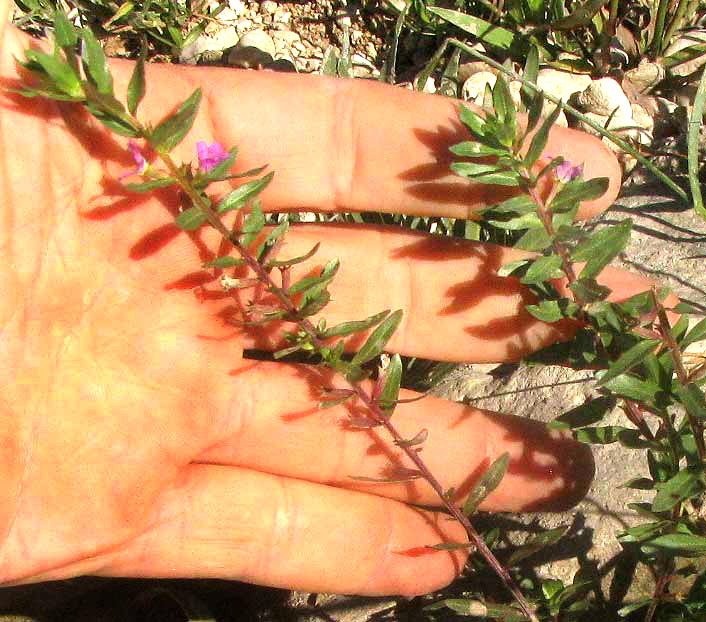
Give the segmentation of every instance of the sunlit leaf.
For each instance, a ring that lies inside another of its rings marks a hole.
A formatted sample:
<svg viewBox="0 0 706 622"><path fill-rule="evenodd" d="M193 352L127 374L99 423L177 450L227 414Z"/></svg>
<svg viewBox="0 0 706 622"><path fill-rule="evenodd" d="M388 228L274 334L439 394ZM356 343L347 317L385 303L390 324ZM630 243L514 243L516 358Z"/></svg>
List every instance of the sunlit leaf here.
<svg viewBox="0 0 706 622"><path fill-rule="evenodd" d="M322 331L319 336L324 339L332 337L342 336L346 336L366 330L378 324L390 313L388 309L372 316L364 320L345 322Z"/></svg>
<svg viewBox="0 0 706 622"><path fill-rule="evenodd" d="M191 231L200 228L206 221L206 217L203 211L199 208L194 206L183 211L178 215L175 221L179 228L186 231Z"/></svg>
<svg viewBox="0 0 706 622"><path fill-rule="evenodd" d="M472 489L463 506L463 513L468 516L474 514L481 503L491 492L497 488L506 473L510 457L508 452L505 452L492 463L483 473Z"/></svg>
<svg viewBox="0 0 706 622"><path fill-rule="evenodd" d="M25 49L25 55L30 63L34 63L44 71L53 85L60 91L73 98L84 98L84 93L79 78L73 69L65 62L56 56L47 54L38 50L32 49ZM25 63L25 67L32 70L32 66Z"/></svg>
<svg viewBox="0 0 706 622"><path fill-rule="evenodd" d="M256 201L249 214L246 216L242 226L239 241L241 245L247 247L253 242L263 229L265 224L265 217L259 204Z"/></svg>
<svg viewBox="0 0 706 622"><path fill-rule="evenodd" d="M452 146L448 149L454 154L461 157L480 157L505 155L507 151L505 148L493 147L477 141L466 141Z"/></svg>
<svg viewBox="0 0 706 622"><path fill-rule="evenodd" d="M619 395L638 401L644 402L650 404L654 402L661 391L660 387L652 382L640 379L634 376L627 374L622 374L602 384L605 388Z"/></svg>
<svg viewBox="0 0 706 622"><path fill-rule="evenodd" d="M390 359L389 363L384 372L384 376L383 387L378 398L378 404L383 413L388 417L392 415L396 407L399 394L402 376L402 364L400 355L396 353Z"/></svg>
<svg viewBox="0 0 706 622"><path fill-rule="evenodd" d="M424 443L428 437L428 429L424 428L413 437L409 439L404 439L396 440L395 443L398 446L403 447L407 447L417 445Z"/></svg>
<svg viewBox="0 0 706 622"><path fill-rule="evenodd" d="M403 310L397 310L391 314L374 330L360 349L355 355L351 362L354 365L361 365L382 353L387 343L394 333L401 321L403 314Z"/></svg>
<svg viewBox="0 0 706 622"><path fill-rule="evenodd" d="M562 261L559 255L552 254L548 256L542 256L533 261L529 266L525 274L521 279L522 284L535 284L544 282L548 280L562 277L563 273L561 269Z"/></svg>
<svg viewBox="0 0 706 622"><path fill-rule="evenodd" d="M545 120L533 136L524 159L525 166L529 168L537 161L542 154L547 144L550 131L554 125L561 109L558 105Z"/></svg>
<svg viewBox="0 0 706 622"><path fill-rule="evenodd" d="M318 243L303 255L294 258L281 260L272 260L266 262L265 267L269 268L274 267L282 267L289 266L304 262L312 257L318 250L320 246L320 243Z"/></svg>
<svg viewBox="0 0 706 622"><path fill-rule="evenodd" d="M183 139L191 128L195 119L199 106L202 95L201 89L197 88L190 97L181 104L175 113L162 120L154 129L149 137L151 145L155 150L160 151L169 152L175 148Z"/></svg>
<svg viewBox="0 0 706 622"><path fill-rule="evenodd" d="M271 181L274 176L274 171L261 178L244 184L233 190L220 201L216 207L216 211L221 214L242 208L247 202L259 194Z"/></svg>
<svg viewBox="0 0 706 622"><path fill-rule="evenodd" d="M607 382L628 371L637 365L641 363L645 355L653 351L660 344L660 340L652 340L648 339L639 342L625 352L614 362L609 367L606 371L597 373L597 386L604 386Z"/></svg>
<svg viewBox="0 0 706 622"><path fill-rule="evenodd" d="M603 195L608 190L609 180L606 176L585 181L581 180L573 180L563 185L551 202L550 209L555 212L561 211L571 206L577 202L595 199Z"/></svg>
<svg viewBox="0 0 706 622"><path fill-rule="evenodd" d="M683 469L666 482L656 484L657 493L652 503L652 508L654 512L660 512L671 510L677 503L701 494L705 488L703 467Z"/></svg>
<svg viewBox="0 0 706 622"><path fill-rule="evenodd" d="M649 546L654 548L672 552L693 553L706 553L706 537L697 535L678 533L673 533L660 536L648 542Z"/></svg>
<svg viewBox="0 0 706 622"><path fill-rule="evenodd" d="M127 104L130 114L135 115L139 105L143 98L146 91L144 67L144 55L141 54L134 66L131 78L128 85L127 92Z"/></svg>
<svg viewBox="0 0 706 622"><path fill-rule="evenodd" d="M693 343L706 339L706 318L704 318L695 325L686 335L681 341L680 344L682 350Z"/></svg>
<svg viewBox="0 0 706 622"><path fill-rule="evenodd" d="M438 16L489 45L500 48L506 51L510 49L515 39L516 34L511 31L474 16L448 9L432 6L428 4L426 10Z"/></svg>
<svg viewBox="0 0 706 622"><path fill-rule="evenodd" d="M204 263L202 265L203 268L213 268L224 269L237 266L244 265L245 261L242 259L230 256L222 256Z"/></svg>
<svg viewBox="0 0 706 622"><path fill-rule="evenodd" d="M533 305L527 305L525 308L532 316L543 322L552 323L556 322L568 317L574 317L579 308L577 304L567 299L559 300L545 300Z"/></svg>
<svg viewBox="0 0 706 622"><path fill-rule="evenodd" d="M632 223L632 219L626 219L617 224L597 231L578 244L571 256L572 261L583 261L587 262L580 274L580 278L595 278L602 270L608 264L623 251L629 240Z"/></svg>
<svg viewBox="0 0 706 622"><path fill-rule="evenodd" d="M78 34L75 28L66 15L62 10L57 10L54 15L54 35L56 42L59 47L73 49L76 45L78 41Z"/></svg>
<svg viewBox="0 0 706 622"><path fill-rule="evenodd" d="M162 177L164 178L153 179L139 183L127 183L123 185L128 191L134 192L143 193L152 191L156 189L166 187L177 183L176 179L169 177Z"/></svg>
<svg viewBox="0 0 706 622"><path fill-rule="evenodd" d="M83 58L84 66L88 75L92 80L96 88L100 93L112 95L113 91L113 81L109 66L103 49L93 33L89 28L82 29L83 51Z"/></svg>

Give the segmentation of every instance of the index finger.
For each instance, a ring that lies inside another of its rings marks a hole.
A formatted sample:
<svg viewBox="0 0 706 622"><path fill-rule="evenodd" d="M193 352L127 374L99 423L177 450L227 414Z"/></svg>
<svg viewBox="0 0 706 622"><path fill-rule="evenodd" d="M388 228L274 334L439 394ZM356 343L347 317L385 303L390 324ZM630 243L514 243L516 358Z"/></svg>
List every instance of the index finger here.
<svg viewBox="0 0 706 622"><path fill-rule="evenodd" d="M149 120L158 120L199 86L203 87L205 104L190 136L183 144L185 160L193 158L193 141L207 137L229 147L237 144L240 155L235 165L241 172L266 163L277 175L261 197L267 210L371 211L468 218L480 207L498 202L504 188L474 184L451 173L449 146L468 139L468 132L458 120L459 101L439 96L419 93L364 80L346 80L215 67L148 66L148 90L143 112ZM583 205L579 216L588 217L607 208L616 196L620 183L620 169L614 156L601 141L580 131L557 127L551 133L545 153L564 156L576 164L584 163L584 177L609 177L609 189L603 197ZM125 61L115 64L118 81L125 87L133 67Z"/></svg>

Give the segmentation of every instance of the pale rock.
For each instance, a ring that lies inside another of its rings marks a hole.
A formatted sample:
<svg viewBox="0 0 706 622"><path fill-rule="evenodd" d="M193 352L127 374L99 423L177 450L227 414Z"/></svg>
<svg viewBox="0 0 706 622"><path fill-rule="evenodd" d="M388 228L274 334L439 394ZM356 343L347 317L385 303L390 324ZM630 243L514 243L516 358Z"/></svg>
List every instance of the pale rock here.
<svg viewBox="0 0 706 622"><path fill-rule="evenodd" d="M706 42L706 30L695 29L681 33L681 35L668 46L663 55L670 56L686 48ZM702 54L694 59L673 67L669 70L673 75L682 76L686 76L694 72L706 63L706 54Z"/></svg>
<svg viewBox="0 0 706 622"><path fill-rule="evenodd" d="M275 11L273 18L274 23L290 24L292 15L290 11L282 10Z"/></svg>
<svg viewBox="0 0 706 622"><path fill-rule="evenodd" d="M490 72L485 71L481 71L470 76L464 83L462 87L462 98L466 101L472 101L478 105L482 105L486 86L494 87L497 79L496 75Z"/></svg>
<svg viewBox="0 0 706 622"><path fill-rule="evenodd" d="M433 77L429 76L426 80L422 91L426 93L433 94L436 92L436 84ZM418 74L415 78L413 83L403 83L402 86L406 86L409 84L408 88L411 90L419 90L416 85L419 83L420 76Z"/></svg>
<svg viewBox="0 0 706 622"><path fill-rule="evenodd" d="M495 74L498 72L483 61L471 61L469 62L461 63L458 68L457 77L458 81L462 83L469 79L474 74L484 71Z"/></svg>
<svg viewBox="0 0 706 622"><path fill-rule="evenodd" d="M599 115L607 116L612 115L623 119L627 118L631 118L632 111L630 102L618 82L612 78L601 78L592 81L586 89L580 93L577 98L579 105L584 111L593 113Z"/></svg>
<svg viewBox="0 0 706 622"><path fill-rule="evenodd" d="M298 33L288 30L282 30L280 31L275 31L271 33L271 36L274 41L276 46L278 41L291 45L293 43L301 40L300 36Z"/></svg>
<svg viewBox="0 0 706 622"><path fill-rule="evenodd" d="M238 47L253 47L258 49L263 52L273 56L275 52L274 43L271 37L264 30L253 30L243 35L238 42Z"/></svg>
<svg viewBox="0 0 706 622"><path fill-rule="evenodd" d="M649 144L652 139L654 127L654 119L642 105L635 103L631 104L632 112L632 117L634 124L644 129L644 131L638 133L638 139L641 144Z"/></svg>
<svg viewBox="0 0 706 622"><path fill-rule="evenodd" d="M521 102L521 95L522 83L518 80L514 80L508 83L508 87L513 101L516 107L519 109Z"/></svg>
<svg viewBox="0 0 706 622"><path fill-rule="evenodd" d="M625 72L625 76L637 89L641 93L646 93L665 77L665 73L664 66L645 57L640 60L638 66Z"/></svg>
<svg viewBox="0 0 706 622"><path fill-rule="evenodd" d="M591 112L585 112L584 115L598 125L606 129L615 131L622 137L637 140L640 133L639 129L634 128L636 124L632 117L632 108L628 117L622 116L617 113L611 117ZM596 131L589 125L579 122L579 127L588 133L598 135ZM620 148L611 141L604 139L607 145L615 152L620 152Z"/></svg>
<svg viewBox="0 0 706 622"><path fill-rule="evenodd" d="M230 26L222 29L211 35L203 33L190 44L184 47L180 52L179 59L181 63L190 64L196 64L199 59L205 55L214 55L219 56L225 50L234 46L238 43L238 36L234 26Z"/></svg>
<svg viewBox="0 0 706 622"><path fill-rule="evenodd" d="M260 13L264 15L273 15L278 9L278 3L272 0L266 0L260 3Z"/></svg>
<svg viewBox="0 0 706 622"><path fill-rule="evenodd" d="M251 19L243 17L238 20L237 26L238 32L246 32L252 29L253 23Z"/></svg>
<svg viewBox="0 0 706 622"><path fill-rule="evenodd" d="M237 15L235 16L240 16L244 12L245 8L245 3L241 0L229 0L228 4L230 9Z"/></svg>
<svg viewBox="0 0 706 622"><path fill-rule="evenodd" d="M583 92L591 83L590 76L583 74L573 74L551 68L543 68L538 73L536 85L543 91L565 102L575 93Z"/></svg>
<svg viewBox="0 0 706 622"><path fill-rule="evenodd" d="M357 53L351 54L351 62L355 65L365 67L371 70L375 69L374 64L368 59L362 55Z"/></svg>

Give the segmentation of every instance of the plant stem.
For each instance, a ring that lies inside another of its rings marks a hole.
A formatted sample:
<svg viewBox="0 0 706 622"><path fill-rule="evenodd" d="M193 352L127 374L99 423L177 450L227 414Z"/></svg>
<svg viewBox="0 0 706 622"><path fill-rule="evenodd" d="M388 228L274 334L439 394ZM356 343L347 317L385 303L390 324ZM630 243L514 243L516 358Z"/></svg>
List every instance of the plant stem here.
<svg viewBox="0 0 706 622"><path fill-rule="evenodd" d="M492 553L466 516L445 495L443 487L431 472L415 449L402 443L404 438L379 407L377 403L358 382L349 382L349 386L369 410L372 419L386 429L395 442L415 465L423 477L436 493L445 509L464 527L470 540L513 595L527 617L532 622L539 622L534 610L524 597L509 573ZM208 223L221 234L223 238L230 242L260 282L267 286L268 290L273 293L286 312L294 318L297 314L297 308L284 289L276 285L269 273L239 241L234 233L228 230L213 209L191 185L167 153L158 152L167 169L195 206L202 210ZM313 346L319 351L326 347L313 324L305 318L299 318L294 321L308 336Z"/></svg>

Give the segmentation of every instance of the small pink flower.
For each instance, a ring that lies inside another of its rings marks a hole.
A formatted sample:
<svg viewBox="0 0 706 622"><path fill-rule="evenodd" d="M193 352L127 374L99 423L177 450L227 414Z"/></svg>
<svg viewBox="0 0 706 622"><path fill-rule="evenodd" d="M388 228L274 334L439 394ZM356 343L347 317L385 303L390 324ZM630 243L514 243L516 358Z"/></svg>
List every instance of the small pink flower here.
<svg viewBox="0 0 706 622"><path fill-rule="evenodd" d="M230 153L226 151L220 143L216 142L212 144L208 144L203 141L197 141L196 145L199 164L199 169L203 172L208 172L226 160L230 157Z"/></svg>
<svg viewBox="0 0 706 622"><path fill-rule="evenodd" d="M569 161L565 160L555 168L555 174L558 180L563 183L567 183L581 177L583 174L583 164L578 165L574 165Z"/></svg>
<svg viewBox="0 0 706 622"><path fill-rule="evenodd" d="M148 165L146 160L139 146L132 140L128 140L128 150L132 156L136 166L135 170L128 171L119 176L119 179L121 179L135 175L140 175L144 173Z"/></svg>

